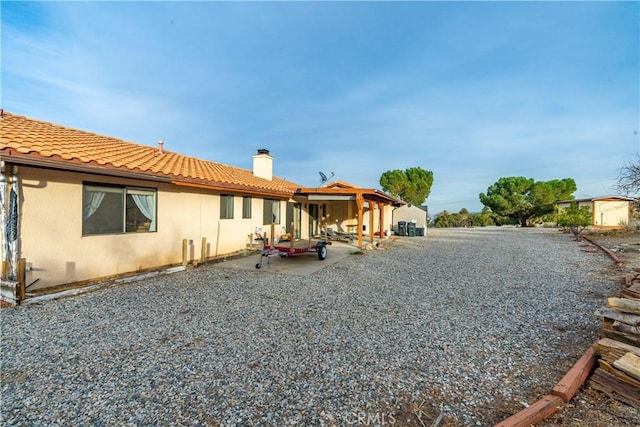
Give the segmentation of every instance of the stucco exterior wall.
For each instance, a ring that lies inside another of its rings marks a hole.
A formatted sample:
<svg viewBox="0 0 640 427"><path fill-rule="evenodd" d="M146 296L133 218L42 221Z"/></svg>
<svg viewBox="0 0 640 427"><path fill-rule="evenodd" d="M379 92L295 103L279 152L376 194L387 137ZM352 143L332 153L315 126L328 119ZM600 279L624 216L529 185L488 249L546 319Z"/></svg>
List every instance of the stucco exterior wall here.
<svg viewBox="0 0 640 427"><path fill-rule="evenodd" d="M592 225L596 227L611 228L620 228L626 226L630 220L630 213L631 205L629 201L612 198L613 199L584 200L580 200L575 202L578 208L587 207L593 212ZM562 202L558 204L558 210L561 211L571 206L571 202Z"/></svg>
<svg viewBox="0 0 640 427"><path fill-rule="evenodd" d="M409 222L415 219L417 228L427 228L427 212L419 207L415 206L404 205L395 209L393 212L393 230L397 232L397 225L399 221L404 221Z"/></svg>
<svg viewBox="0 0 640 427"><path fill-rule="evenodd" d="M593 222L595 226L610 227L625 227L629 222L630 205L628 201L614 200L596 200L594 203L594 213Z"/></svg>
<svg viewBox="0 0 640 427"><path fill-rule="evenodd" d="M22 257L27 261L27 285L37 280L30 290L143 270L182 262L182 240L188 239L188 261L198 260L201 254L202 238L206 238L206 257L214 257L232 253L246 247L247 238L258 226L269 232L270 227L263 224L263 199L252 197L252 218L242 220L242 195L234 195L234 219L220 219L220 195L207 190L160 183L26 167L21 167L19 173L21 192L20 244ZM83 182L115 184L157 189L157 232L151 232L92 235L82 236L82 210ZM281 222L284 222L285 202L281 201Z"/></svg>

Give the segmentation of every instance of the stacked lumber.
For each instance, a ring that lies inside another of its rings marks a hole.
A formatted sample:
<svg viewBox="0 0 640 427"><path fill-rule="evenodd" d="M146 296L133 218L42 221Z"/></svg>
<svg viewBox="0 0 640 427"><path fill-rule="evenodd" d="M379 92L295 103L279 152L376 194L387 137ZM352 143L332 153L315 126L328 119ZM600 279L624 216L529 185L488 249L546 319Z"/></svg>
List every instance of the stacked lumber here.
<svg viewBox="0 0 640 427"><path fill-rule="evenodd" d="M618 400L636 408L640 410L640 274L625 278L625 285L620 298L608 298L606 306L596 311L596 316L603 319L602 338L593 345L599 366L595 371L589 381L590 386Z"/></svg>

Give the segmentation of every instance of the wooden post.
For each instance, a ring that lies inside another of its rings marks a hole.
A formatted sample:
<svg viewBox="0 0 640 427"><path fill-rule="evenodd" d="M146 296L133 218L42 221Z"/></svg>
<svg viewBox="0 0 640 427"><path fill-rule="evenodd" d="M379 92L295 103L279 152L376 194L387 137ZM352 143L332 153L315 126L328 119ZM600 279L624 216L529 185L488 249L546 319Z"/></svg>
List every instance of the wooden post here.
<svg viewBox="0 0 640 427"><path fill-rule="evenodd" d="M364 199L362 193L356 193L356 202L358 211L357 214L358 239L358 247L362 249L363 243L363 232L362 228L363 222L363 215Z"/></svg>
<svg viewBox="0 0 640 427"><path fill-rule="evenodd" d="M384 224L384 214L385 206L387 206L383 203L378 203L379 209L379 220L380 236L380 240L382 240L384 235L385 235Z"/></svg>
<svg viewBox="0 0 640 427"><path fill-rule="evenodd" d="M182 242L182 265L185 266L188 264L188 243L187 239L183 239Z"/></svg>
<svg viewBox="0 0 640 427"><path fill-rule="evenodd" d="M295 227L295 223L293 221L291 224L290 243L290 249L293 250L294 246Z"/></svg>
<svg viewBox="0 0 640 427"><path fill-rule="evenodd" d="M272 246L276 244L275 237L275 223L273 222L271 223L270 232L270 242Z"/></svg>
<svg viewBox="0 0 640 427"><path fill-rule="evenodd" d="M201 255L201 263L204 263L206 259L206 248L207 244L206 241L206 237L204 237L202 238Z"/></svg>
<svg viewBox="0 0 640 427"><path fill-rule="evenodd" d="M26 297L26 259L21 257L18 261L17 270L17 274L18 286L16 290L16 298L18 302L23 301Z"/></svg>
<svg viewBox="0 0 640 427"><path fill-rule="evenodd" d="M374 202L370 200L369 203L369 223L370 243L373 244L374 242L375 233L374 226L374 208L375 204Z"/></svg>
<svg viewBox="0 0 640 427"><path fill-rule="evenodd" d="M5 261L2 261L2 265L1 278L4 280L8 279L9 275L9 262Z"/></svg>

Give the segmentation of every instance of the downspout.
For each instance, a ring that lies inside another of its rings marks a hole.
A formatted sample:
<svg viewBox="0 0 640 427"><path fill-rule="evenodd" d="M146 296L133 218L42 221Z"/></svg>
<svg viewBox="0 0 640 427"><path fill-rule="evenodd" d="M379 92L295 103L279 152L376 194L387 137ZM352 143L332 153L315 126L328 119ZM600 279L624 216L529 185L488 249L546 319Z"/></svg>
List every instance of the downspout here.
<svg viewBox="0 0 640 427"><path fill-rule="evenodd" d="M19 194L18 167L14 165L3 164L0 179L0 198L2 237L2 262L8 265L6 273L8 277L4 277L4 279L16 280L18 273L19 245Z"/></svg>

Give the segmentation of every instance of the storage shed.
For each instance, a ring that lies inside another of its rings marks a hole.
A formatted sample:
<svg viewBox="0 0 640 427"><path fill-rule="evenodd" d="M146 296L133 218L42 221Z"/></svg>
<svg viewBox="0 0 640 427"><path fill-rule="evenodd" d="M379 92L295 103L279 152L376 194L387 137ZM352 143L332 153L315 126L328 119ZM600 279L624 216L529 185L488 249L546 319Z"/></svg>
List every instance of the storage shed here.
<svg viewBox="0 0 640 427"><path fill-rule="evenodd" d="M631 218L631 214L635 200L634 198L618 196L606 196L602 197L557 201L559 212L571 206L572 202L576 204L578 208L586 206L592 211L592 226L600 228L605 228L612 229L625 227L630 224Z"/></svg>

